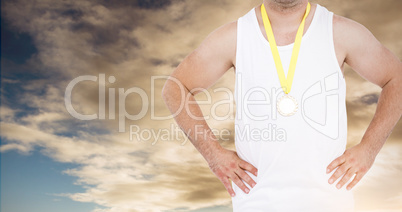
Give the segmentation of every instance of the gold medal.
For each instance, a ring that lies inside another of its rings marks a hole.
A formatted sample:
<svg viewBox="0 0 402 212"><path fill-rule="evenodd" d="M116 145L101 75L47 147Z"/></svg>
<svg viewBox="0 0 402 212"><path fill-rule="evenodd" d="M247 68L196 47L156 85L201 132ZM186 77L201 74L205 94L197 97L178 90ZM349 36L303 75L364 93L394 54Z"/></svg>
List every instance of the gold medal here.
<svg viewBox="0 0 402 212"><path fill-rule="evenodd" d="M296 113L298 109L298 105L296 99L288 94L290 92L296 67L297 60L299 52L304 29L305 20L310 11L310 3L308 2L305 14L299 27L296 36L293 49L287 77L285 75L280 57L272 29L264 4L261 5L261 12L265 29L272 53L277 71L280 83L285 94L277 102L277 109L280 114L284 116L290 116Z"/></svg>
<svg viewBox="0 0 402 212"><path fill-rule="evenodd" d="M287 94L283 96L277 101L277 109L279 113L283 116L289 116L293 115L297 112L298 108L298 104L295 98Z"/></svg>

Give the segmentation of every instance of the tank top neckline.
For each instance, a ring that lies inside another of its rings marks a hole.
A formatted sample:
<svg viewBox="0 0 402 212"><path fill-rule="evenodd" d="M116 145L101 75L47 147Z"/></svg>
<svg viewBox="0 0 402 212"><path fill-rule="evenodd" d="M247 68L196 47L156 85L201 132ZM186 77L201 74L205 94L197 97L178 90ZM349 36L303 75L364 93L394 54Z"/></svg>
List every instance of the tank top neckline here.
<svg viewBox="0 0 402 212"><path fill-rule="evenodd" d="M253 10L252 16L253 16L254 28L257 30L258 36L262 41L265 45L269 46L269 42L268 41L263 35L260 29L255 8L251 9ZM319 8L320 10L320 6L317 2L316 6L317 5L310 25L302 37L302 41L304 40L309 36L310 32L315 25L317 17L316 18ZM285 50L293 48L294 42L293 43L281 46L277 46L278 50Z"/></svg>

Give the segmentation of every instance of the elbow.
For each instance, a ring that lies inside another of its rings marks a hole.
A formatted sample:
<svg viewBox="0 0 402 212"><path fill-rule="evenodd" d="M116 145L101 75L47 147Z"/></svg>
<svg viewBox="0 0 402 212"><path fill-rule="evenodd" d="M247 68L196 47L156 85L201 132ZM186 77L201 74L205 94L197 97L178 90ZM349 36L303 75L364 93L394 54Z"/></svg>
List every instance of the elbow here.
<svg viewBox="0 0 402 212"><path fill-rule="evenodd" d="M169 98L169 94L171 94L172 87L171 83L172 82L168 79L165 83L162 89L161 95L163 100L166 102L167 102Z"/></svg>
<svg viewBox="0 0 402 212"><path fill-rule="evenodd" d="M167 103L170 99L174 97L178 91L177 92L178 88L177 83L172 80L169 77L168 79L165 83L162 89L161 96L162 94L162 99Z"/></svg>
<svg viewBox="0 0 402 212"><path fill-rule="evenodd" d="M178 79L169 77L167 81L165 83L162 89L161 95L166 104L169 104L169 102L174 101L183 101L183 98L189 94L193 95L185 85L181 83Z"/></svg>

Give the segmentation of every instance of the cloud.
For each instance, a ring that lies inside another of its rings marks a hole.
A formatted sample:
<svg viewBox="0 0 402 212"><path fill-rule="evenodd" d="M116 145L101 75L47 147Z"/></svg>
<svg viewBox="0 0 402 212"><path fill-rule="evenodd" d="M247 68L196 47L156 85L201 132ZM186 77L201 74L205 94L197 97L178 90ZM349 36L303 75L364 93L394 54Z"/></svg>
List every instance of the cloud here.
<svg viewBox="0 0 402 212"><path fill-rule="evenodd" d="M8 151L14 149L27 154L35 146L40 146L44 154L59 162L79 164L78 168L66 170L65 173L78 178L77 183L87 189L85 193L63 194L77 201L88 202L94 202L106 207L110 207L110 211L158 211L181 207L186 207L194 209L216 205L228 204L227 194L220 182L216 179L206 166L201 157L192 157L197 152L189 145L177 147L177 143L159 143L155 146L146 146L131 142L115 142L124 138L110 138L111 140L102 139L97 141L89 136L86 140L70 138L49 134L18 125L1 123L2 137L11 142L2 146L1 151ZM188 177L188 173L198 173L192 177Z"/></svg>
<svg viewBox="0 0 402 212"><path fill-rule="evenodd" d="M378 102L379 95L375 93L371 94L367 94L361 97L361 102L368 105L374 104Z"/></svg>
<svg viewBox="0 0 402 212"><path fill-rule="evenodd" d="M402 159L401 155L402 145L399 141L399 143L392 143L385 145L377 157L373 166L355 189L355 197L357 204L357 211L369 211L376 208L380 208L384 211L391 211L402 208L401 193L402 182L399 177L395 179L396 176L402 176Z"/></svg>

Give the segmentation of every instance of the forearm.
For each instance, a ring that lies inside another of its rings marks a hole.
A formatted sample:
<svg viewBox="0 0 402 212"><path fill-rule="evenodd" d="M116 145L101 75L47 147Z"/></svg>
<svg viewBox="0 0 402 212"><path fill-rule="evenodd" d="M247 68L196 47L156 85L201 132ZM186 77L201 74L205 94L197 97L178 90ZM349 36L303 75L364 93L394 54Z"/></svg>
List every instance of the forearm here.
<svg viewBox="0 0 402 212"><path fill-rule="evenodd" d="M401 77L392 80L387 83L383 88L378 100L376 111L374 116L371 122L362 139L361 144L365 145L367 148L374 156L377 155L380 150L391 133L393 129L399 120L401 116L402 112L402 86Z"/></svg>
<svg viewBox="0 0 402 212"><path fill-rule="evenodd" d="M222 148L203 116L202 112L193 95L184 86L181 88L174 83L168 80L165 85L163 91L163 97L166 104L172 114L175 114L174 118L178 125L184 132L188 138L195 147L202 155L206 160L208 162L213 158L217 151Z"/></svg>

